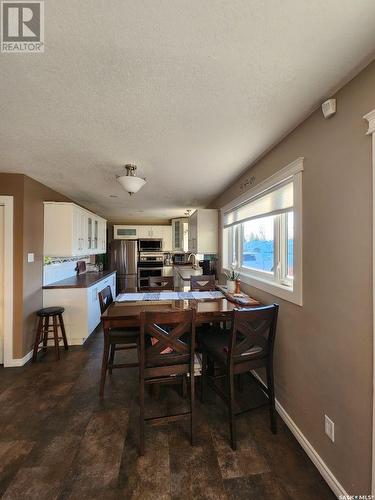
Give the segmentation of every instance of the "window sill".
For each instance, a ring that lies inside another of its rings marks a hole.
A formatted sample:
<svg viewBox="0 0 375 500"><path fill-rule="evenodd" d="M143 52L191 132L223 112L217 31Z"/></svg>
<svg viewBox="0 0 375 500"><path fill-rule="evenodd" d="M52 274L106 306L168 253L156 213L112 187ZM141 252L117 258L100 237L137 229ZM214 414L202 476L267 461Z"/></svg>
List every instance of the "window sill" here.
<svg viewBox="0 0 375 500"><path fill-rule="evenodd" d="M301 306L303 305L302 298L302 293L290 287L271 282L265 279L248 274L241 271L240 274L240 279L243 283L271 294L284 300L295 304ZM222 270L225 272L225 269Z"/></svg>

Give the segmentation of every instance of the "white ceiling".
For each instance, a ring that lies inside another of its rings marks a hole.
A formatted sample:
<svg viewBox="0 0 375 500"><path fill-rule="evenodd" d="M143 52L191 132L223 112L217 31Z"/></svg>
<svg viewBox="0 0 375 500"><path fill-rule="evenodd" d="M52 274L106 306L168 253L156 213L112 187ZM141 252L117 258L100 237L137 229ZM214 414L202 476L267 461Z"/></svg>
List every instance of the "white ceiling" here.
<svg viewBox="0 0 375 500"><path fill-rule="evenodd" d="M83 0L76 2L65 0L47 0L45 4L45 53L37 55L0 54L0 133L0 171L25 173L111 219L155 217L160 218L180 215L188 208L206 205L266 149L300 121L326 97L371 57L375 48L375 2L371 0L114 0ZM148 184L131 199L114 179L125 163L137 163L140 176L147 176Z"/></svg>

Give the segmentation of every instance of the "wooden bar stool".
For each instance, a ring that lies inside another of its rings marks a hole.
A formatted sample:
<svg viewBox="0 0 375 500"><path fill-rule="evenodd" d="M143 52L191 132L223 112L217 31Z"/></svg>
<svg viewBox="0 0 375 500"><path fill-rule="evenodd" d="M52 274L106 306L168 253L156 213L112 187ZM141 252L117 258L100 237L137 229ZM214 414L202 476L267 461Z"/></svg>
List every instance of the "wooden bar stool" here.
<svg viewBox="0 0 375 500"><path fill-rule="evenodd" d="M47 351L48 340L54 340L54 345L56 360L60 360L59 341L63 341L65 350L68 350L68 344L62 315L64 311L64 307L48 307L38 310L36 314L39 318L37 331L34 345L32 361L33 362L37 361L37 356L40 343L43 342L42 350L45 352ZM58 327L61 331L61 337L58 336ZM48 336L49 332L53 332L53 337Z"/></svg>

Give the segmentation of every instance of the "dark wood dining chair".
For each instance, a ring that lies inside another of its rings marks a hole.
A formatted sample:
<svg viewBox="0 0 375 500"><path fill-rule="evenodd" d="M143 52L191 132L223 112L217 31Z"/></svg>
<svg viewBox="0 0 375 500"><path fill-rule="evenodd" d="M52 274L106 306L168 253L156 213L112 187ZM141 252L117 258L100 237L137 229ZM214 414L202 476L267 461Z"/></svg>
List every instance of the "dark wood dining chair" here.
<svg viewBox="0 0 375 500"><path fill-rule="evenodd" d="M104 345L102 362L100 388L100 397L103 398L107 371L111 374L113 369L135 367L139 366L139 362L114 364L115 352L120 350L137 349L139 338L139 329L111 328L110 329L104 328ZM101 314L103 314L113 301L111 287L107 286L98 293Z"/></svg>
<svg viewBox="0 0 375 500"><path fill-rule="evenodd" d="M231 330L223 330L217 327L210 330L201 338L201 343L203 352L201 386L201 398L203 403L206 387L207 375L207 361L211 362L211 369L216 363L223 374L216 375L212 373L210 377L214 387L219 394L228 403L231 447L236 450L236 416L256 408L238 410L235 400L235 390L234 377L246 373L250 374L256 382L261 385L263 391L267 393L270 412L271 431L276 434L277 430L275 403L273 365L273 354L278 312L278 304L249 309L235 309L232 314ZM257 369L266 367L267 381L267 389L249 371ZM226 390L221 389L215 380L225 377Z"/></svg>
<svg viewBox="0 0 375 500"><path fill-rule="evenodd" d="M174 280L173 276L161 276L157 277L149 277L149 291L151 292L166 291L164 290L173 291L174 289Z"/></svg>
<svg viewBox="0 0 375 500"><path fill-rule="evenodd" d="M141 316L140 343L139 397L140 411L140 454L144 456L145 446L145 422L155 425L163 421L168 422L190 417L191 444L194 445L194 360L195 326L196 310L176 311L158 311L152 312L142 311ZM175 383L177 377L181 378L181 384L189 374L190 398L190 410L184 412L155 417L145 417L145 386L149 384L166 384Z"/></svg>
<svg viewBox="0 0 375 500"><path fill-rule="evenodd" d="M199 276L191 276L190 281L191 292L192 291L214 291L216 287L215 282L215 275L201 275Z"/></svg>

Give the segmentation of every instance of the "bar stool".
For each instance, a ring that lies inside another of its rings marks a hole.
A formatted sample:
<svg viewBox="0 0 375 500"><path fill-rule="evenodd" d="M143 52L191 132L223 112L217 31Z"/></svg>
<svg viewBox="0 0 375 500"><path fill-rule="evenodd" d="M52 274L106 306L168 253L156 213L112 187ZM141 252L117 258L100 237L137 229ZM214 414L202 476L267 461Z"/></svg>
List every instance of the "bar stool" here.
<svg viewBox="0 0 375 500"><path fill-rule="evenodd" d="M54 345L56 360L60 360L59 341L63 340L65 350L68 350L68 344L62 315L64 311L64 307L48 307L38 310L36 313L39 318L38 326L34 345L32 361L33 362L37 361L37 356L40 342L43 342L42 350L46 353L47 349L48 340L54 340ZM62 336L58 337L58 328L60 328ZM49 331L53 332L53 337L48 337ZM51 325L50 322L50 317L51 319Z"/></svg>

